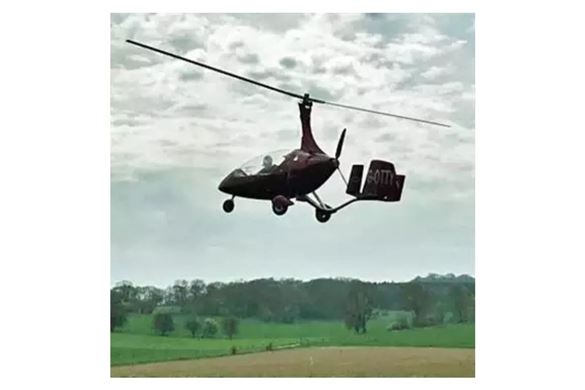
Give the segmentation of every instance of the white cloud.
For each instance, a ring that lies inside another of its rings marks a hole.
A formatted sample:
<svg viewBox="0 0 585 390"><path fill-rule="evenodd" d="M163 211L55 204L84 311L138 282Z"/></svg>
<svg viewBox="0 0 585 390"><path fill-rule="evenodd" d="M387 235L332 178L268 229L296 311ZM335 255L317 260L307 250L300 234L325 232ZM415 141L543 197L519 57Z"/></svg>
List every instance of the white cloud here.
<svg viewBox="0 0 585 390"><path fill-rule="evenodd" d="M450 74L451 70L447 67L431 66L430 68L422 73L421 74L422 77L428 80L435 80L439 78Z"/></svg>

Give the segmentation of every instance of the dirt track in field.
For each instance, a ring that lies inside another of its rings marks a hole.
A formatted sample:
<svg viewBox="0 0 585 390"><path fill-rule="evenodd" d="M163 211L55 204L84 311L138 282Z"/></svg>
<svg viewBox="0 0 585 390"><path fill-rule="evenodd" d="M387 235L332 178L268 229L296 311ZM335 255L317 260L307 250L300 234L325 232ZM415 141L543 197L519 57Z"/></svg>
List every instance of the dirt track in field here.
<svg viewBox="0 0 585 390"><path fill-rule="evenodd" d="M111 367L111 377L326 377L475 377L475 349L437 348L391 347L321 347L286 350L204 359L142 364L138 365Z"/></svg>

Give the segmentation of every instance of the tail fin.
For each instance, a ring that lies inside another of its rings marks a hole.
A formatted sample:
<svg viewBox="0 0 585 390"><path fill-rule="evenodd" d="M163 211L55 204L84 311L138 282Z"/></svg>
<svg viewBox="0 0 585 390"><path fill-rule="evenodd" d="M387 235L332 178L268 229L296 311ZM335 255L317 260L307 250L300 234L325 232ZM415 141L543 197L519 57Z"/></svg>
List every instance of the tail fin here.
<svg viewBox="0 0 585 390"><path fill-rule="evenodd" d="M372 160L367 175L363 190L359 197L362 199L367 199L387 201L400 201L405 179L405 175L397 175L393 164L389 162L378 160Z"/></svg>

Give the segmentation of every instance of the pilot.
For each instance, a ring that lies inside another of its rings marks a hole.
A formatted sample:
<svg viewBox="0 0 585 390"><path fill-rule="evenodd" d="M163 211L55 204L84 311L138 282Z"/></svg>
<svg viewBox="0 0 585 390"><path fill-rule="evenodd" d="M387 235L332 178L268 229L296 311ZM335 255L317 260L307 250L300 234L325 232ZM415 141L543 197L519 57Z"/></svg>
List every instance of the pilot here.
<svg viewBox="0 0 585 390"><path fill-rule="evenodd" d="M262 162L263 168L257 173L260 174L268 174L272 172L276 166L273 163L272 157L270 155L266 155L263 159L263 164Z"/></svg>

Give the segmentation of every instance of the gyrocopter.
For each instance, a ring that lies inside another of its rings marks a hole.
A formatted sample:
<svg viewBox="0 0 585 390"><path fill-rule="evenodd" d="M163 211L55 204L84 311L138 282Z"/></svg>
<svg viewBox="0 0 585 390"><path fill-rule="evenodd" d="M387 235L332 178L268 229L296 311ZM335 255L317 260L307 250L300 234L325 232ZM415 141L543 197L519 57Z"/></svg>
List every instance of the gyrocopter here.
<svg viewBox="0 0 585 390"><path fill-rule="evenodd" d="M432 121L329 102L311 97L307 94L302 95L287 91L235 74L132 40L126 40L131 44L229 76L300 100L298 104L300 115L302 133L300 149L267 153L245 163L228 174L219 185L219 191L232 196L223 202L223 210L227 213L231 213L235 207L234 199L237 197L270 201L274 213L279 216L284 215L293 204L293 199L314 206L316 219L320 222L327 222L334 213L357 201L373 200L385 202L400 202L406 176L395 173L394 163L381 160L371 160L365 181L362 187L364 165L353 164L348 182L339 168L339 161L346 133L346 128L341 133L334 157L327 155L318 145L313 136L310 120L313 103L328 105L375 114L383 115L437 126L450 127L448 125ZM331 207L322 201L316 192L332 175L337 169L346 185L346 193L353 198L336 207Z"/></svg>

